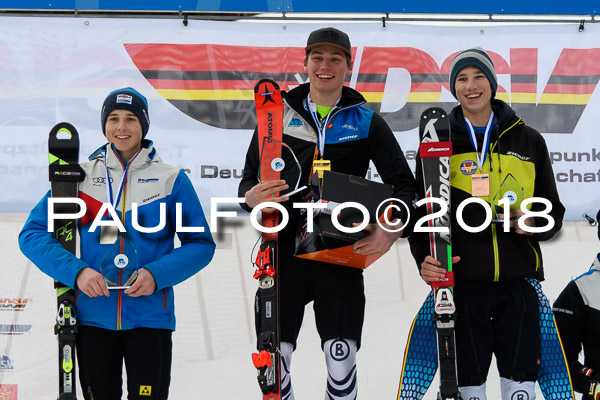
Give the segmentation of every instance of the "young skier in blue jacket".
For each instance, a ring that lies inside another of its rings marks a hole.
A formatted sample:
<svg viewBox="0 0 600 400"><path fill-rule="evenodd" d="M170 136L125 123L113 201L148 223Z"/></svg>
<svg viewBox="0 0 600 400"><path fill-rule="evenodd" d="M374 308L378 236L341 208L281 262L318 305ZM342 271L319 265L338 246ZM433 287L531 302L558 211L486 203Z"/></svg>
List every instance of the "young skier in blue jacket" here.
<svg viewBox="0 0 600 400"><path fill-rule="evenodd" d="M80 258L64 249L48 230L48 192L32 211L19 236L20 249L44 273L76 290L76 308L78 324L77 345L81 382L85 399L104 400L120 399L122 395L122 364L126 362L128 399L167 399L170 380L172 348L171 334L175 327L174 299L173 286L194 275L211 261L215 246L200 203L186 172L162 162L150 140L145 139L149 126L148 105L144 96L132 88L124 88L110 92L103 105L101 115L102 129L108 142L89 157L89 161L81 165L85 173L85 180L79 184L79 198L85 202L87 212L78 222L80 238ZM104 213L102 221L112 220L113 226L98 226L92 233L91 228L98 212L104 203L110 203L117 214ZM126 268L119 268L115 259L123 259L122 254L126 255ZM126 231L121 233L114 224L117 218ZM176 233L182 245L174 249L174 234ZM155 232L142 232L148 228L163 226ZM137 208L137 215L132 215L132 208Z"/></svg>

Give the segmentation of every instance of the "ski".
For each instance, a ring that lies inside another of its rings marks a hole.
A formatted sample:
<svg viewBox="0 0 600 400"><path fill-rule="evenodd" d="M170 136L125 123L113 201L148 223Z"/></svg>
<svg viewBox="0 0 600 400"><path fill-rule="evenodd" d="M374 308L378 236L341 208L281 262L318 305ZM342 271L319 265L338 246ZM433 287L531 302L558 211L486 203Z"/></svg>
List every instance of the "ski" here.
<svg viewBox="0 0 600 400"><path fill-rule="evenodd" d="M433 317L436 327L438 356L439 360L440 382L437 400L461 399L458 388L455 346L455 306L453 298L453 288L454 284L451 257L450 212L450 158L452 154L452 144L450 140L450 126L448 118L444 110L440 108L429 108L422 113L419 126L420 140L420 155L422 166L425 194L426 198L437 198L443 200L447 206L445 213L437 218L428 220L430 228L445 228L444 232L430 232L430 248L431 256L441 262L442 267L447 268L446 279L431 284L434 294L434 308ZM432 203L427 203L427 214L431 215L439 209Z"/></svg>
<svg viewBox="0 0 600 400"><path fill-rule="evenodd" d="M425 198L441 199L448 206L443 212L438 203L427 202L428 226L436 231L429 233L431 256L441 262L442 267L447 268L446 279L431 284L432 291L413 323L405 357L398 399L421 399L432 381L439 366L440 380L438 400L461 399L458 388L455 346L455 306L453 298L453 287L454 283L451 259L450 210L450 157L452 153L452 144L450 140L450 125L445 111L440 108L429 108L422 113L419 126L420 142L420 155L423 177ZM434 349L429 348L434 331L437 345L437 361Z"/></svg>
<svg viewBox="0 0 600 400"><path fill-rule="evenodd" d="M571 379L563 348L550 303L543 292L540 283L534 279L527 278L526 280L533 286L537 293L539 302L540 322L539 328L540 332L540 342L541 346L538 378L537 382L542 393L544 399L561 400L575 400L575 395L573 391Z"/></svg>
<svg viewBox="0 0 600 400"><path fill-rule="evenodd" d="M255 301L255 306L257 333L257 352L252 355L254 365L257 369L259 386L263 394L263 400L278 400L282 399L281 392L279 338L278 255L278 233L262 233L261 244L256 260L256 267L253 278L258 279L259 289ZM283 102L281 92L277 83L269 79L261 79L254 88L257 119L259 148L260 155L259 178L261 182L279 179L282 165L281 154L281 149L283 118ZM275 211L270 213L262 211L262 225L268 229L279 225L279 213Z"/></svg>
<svg viewBox="0 0 600 400"><path fill-rule="evenodd" d="M51 183L51 196L57 198L78 197L78 182L82 181L85 175L78 162L79 154L79 138L77 130L69 123L62 122L54 126L50 132L48 141L49 157L49 179ZM74 307L75 299L75 294L74 290L55 280L54 285L57 291L57 310L55 332L58 338L59 388L58 400L76 400L75 344L77 329L77 320ZM65 249L74 254L77 250L77 221L73 219L55 220L53 235ZM56 203L54 207L54 214L73 214L77 212L77 205L70 203Z"/></svg>

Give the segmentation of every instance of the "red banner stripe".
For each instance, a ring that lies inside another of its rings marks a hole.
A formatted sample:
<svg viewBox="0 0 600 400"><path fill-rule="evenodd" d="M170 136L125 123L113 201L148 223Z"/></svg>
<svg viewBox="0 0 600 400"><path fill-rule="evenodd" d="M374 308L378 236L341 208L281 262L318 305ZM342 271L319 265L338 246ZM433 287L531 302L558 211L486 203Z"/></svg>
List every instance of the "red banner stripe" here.
<svg viewBox="0 0 600 400"><path fill-rule="evenodd" d="M591 49L563 49L561 54L551 75L578 76L585 76L600 75L600 48L593 48Z"/></svg>
<svg viewBox="0 0 600 400"><path fill-rule="evenodd" d="M299 47L267 47L237 46L202 44L124 44L125 48L136 65L141 70L188 71L237 71L241 70L262 71L274 73L289 72L295 73L303 70L304 49Z"/></svg>
<svg viewBox="0 0 600 400"><path fill-rule="evenodd" d="M544 89L544 93L551 94L582 94L591 95L596 87L596 84L573 85L567 84L548 84Z"/></svg>
<svg viewBox="0 0 600 400"><path fill-rule="evenodd" d="M160 90L168 89L175 90L252 90L257 81L229 80L185 80L163 79L148 79L148 81L155 89ZM292 86L296 86L300 83L293 81L288 82L281 82L280 85L285 89Z"/></svg>

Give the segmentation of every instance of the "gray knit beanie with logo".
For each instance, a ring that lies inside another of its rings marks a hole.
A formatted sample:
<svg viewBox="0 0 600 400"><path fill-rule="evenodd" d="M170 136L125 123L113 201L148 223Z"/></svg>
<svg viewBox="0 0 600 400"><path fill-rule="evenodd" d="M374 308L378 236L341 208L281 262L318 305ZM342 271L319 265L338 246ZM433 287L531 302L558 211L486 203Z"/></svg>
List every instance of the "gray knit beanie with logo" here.
<svg viewBox="0 0 600 400"><path fill-rule="evenodd" d="M476 47L461 52L455 56L450 66L449 82L452 95L457 99L455 85L456 78L459 72L466 67L472 66L480 69L485 75L490 83L492 91L492 99L495 97L497 88L497 79L494 65L490 57L485 50L480 47Z"/></svg>

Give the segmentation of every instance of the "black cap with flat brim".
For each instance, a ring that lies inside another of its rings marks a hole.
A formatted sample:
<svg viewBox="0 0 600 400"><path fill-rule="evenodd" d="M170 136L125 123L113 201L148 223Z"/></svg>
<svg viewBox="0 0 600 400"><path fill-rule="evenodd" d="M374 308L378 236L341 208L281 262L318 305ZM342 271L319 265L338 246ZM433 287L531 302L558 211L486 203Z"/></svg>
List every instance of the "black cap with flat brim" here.
<svg viewBox="0 0 600 400"><path fill-rule="evenodd" d="M351 57L351 47L350 40L347 34L333 27L328 27L316 30L310 33L305 50L307 53L314 48L322 46L330 46L340 50Z"/></svg>

